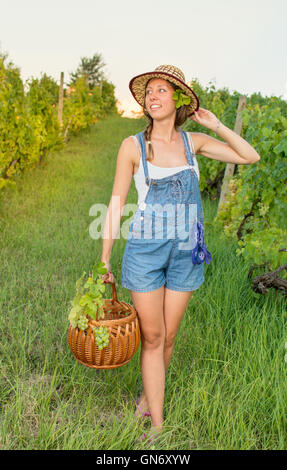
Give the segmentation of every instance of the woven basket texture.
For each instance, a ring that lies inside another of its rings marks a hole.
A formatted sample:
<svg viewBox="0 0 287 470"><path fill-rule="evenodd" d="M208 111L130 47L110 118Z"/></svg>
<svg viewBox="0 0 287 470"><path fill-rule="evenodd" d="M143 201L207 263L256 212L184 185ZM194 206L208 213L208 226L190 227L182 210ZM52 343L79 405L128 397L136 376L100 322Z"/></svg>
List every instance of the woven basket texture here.
<svg viewBox="0 0 287 470"><path fill-rule="evenodd" d="M90 368L109 369L120 367L128 363L136 352L140 342L140 331L138 317L137 313L133 306L125 302L118 300L115 283L108 283L112 285L113 295L112 299L104 299L104 303L103 308L105 313L105 317L97 321L93 320L88 316L89 322L87 330L83 331L78 328L74 328L70 325L68 332L68 340L70 348L75 358L82 364ZM97 345L95 339L93 329L100 326L108 327L110 338L108 346L100 350Z"/></svg>

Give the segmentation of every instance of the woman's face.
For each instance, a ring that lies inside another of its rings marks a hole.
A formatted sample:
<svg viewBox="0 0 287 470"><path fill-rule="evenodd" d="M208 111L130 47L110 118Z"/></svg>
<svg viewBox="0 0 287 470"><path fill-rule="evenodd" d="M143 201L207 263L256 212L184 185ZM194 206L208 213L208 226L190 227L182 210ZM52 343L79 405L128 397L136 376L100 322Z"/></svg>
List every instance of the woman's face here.
<svg viewBox="0 0 287 470"><path fill-rule="evenodd" d="M148 112L150 116L154 119L160 119L173 116L176 114L175 102L172 98L175 90L168 81L160 78L154 78L149 81L146 87L145 96L145 105Z"/></svg>

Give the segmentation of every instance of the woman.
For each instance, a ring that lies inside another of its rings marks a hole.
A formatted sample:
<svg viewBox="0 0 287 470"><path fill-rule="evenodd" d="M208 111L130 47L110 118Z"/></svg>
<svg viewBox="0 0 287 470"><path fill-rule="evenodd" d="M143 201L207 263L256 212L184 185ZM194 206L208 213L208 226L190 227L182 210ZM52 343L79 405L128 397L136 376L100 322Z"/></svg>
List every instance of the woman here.
<svg viewBox="0 0 287 470"><path fill-rule="evenodd" d="M142 105L149 122L147 129L137 135L124 139L119 150L112 196L118 196L121 206L114 210L110 201L106 222L117 221L113 229L118 230L133 175L138 192L139 206L131 224L122 263L122 286L129 289L133 304L138 313L141 332L141 368L143 383L143 391L137 402L136 417L151 415L152 423L149 435L150 439L162 431L165 378L165 373L171 359L177 332L193 291L199 288L204 280L203 261L209 264L211 256L204 243L204 234L203 214L198 183L199 174L195 154L228 163L249 164L259 161L260 157L253 147L241 137L221 123L212 112L199 107L199 101L193 90L186 84L183 73L176 66L162 65L154 70L134 77L130 82L130 89L137 102ZM179 128L185 121L187 117L218 134L225 142L220 141L203 133L185 133ZM107 282L115 282L109 261L113 244L113 237L110 230L108 238L104 239L101 258L109 272L102 278ZM186 223L186 219L181 217L187 206L195 209L196 217ZM187 237L180 237L178 232L186 234L187 229L189 244L184 244ZM167 211L160 210L167 203ZM176 236L168 236L170 230ZM165 224L166 230L160 231ZM160 222L155 229L155 222Z"/></svg>

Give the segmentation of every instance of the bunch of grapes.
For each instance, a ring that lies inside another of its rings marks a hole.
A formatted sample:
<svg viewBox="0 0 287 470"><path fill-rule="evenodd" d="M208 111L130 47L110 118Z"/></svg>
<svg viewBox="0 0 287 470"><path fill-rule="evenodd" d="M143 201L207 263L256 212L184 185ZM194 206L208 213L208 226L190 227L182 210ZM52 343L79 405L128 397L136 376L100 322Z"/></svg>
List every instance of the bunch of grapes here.
<svg viewBox="0 0 287 470"><path fill-rule="evenodd" d="M77 322L77 325L80 330L86 330L88 327L88 317L87 319L86 315L80 315L80 316Z"/></svg>
<svg viewBox="0 0 287 470"><path fill-rule="evenodd" d="M97 346L99 347L97 348L101 350L109 345L109 332L108 328L101 326L100 327L94 328L94 334Z"/></svg>

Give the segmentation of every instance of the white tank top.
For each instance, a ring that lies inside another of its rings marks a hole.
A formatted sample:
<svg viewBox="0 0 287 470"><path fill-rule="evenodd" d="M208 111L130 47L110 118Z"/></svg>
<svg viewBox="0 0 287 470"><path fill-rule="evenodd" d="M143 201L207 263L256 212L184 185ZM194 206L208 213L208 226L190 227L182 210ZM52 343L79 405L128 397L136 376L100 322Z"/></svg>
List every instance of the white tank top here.
<svg viewBox="0 0 287 470"><path fill-rule="evenodd" d="M138 171L133 175L135 184L138 194L138 204L139 208L143 207L144 200L148 191L148 185L146 184L143 165L141 155L141 150L139 142L136 136L133 135L136 144L139 152L140 157L140 161ZM190 167L188 164L182 166L170 167L161 167L154 165L147 161L148 171L150 178L158 179L166 177L181 171ZM189 132L187 132L188 139L190 148L191 148L193 153L194 169L197 174L199 181L199 169L194 150L194 146Z"/></svg>

